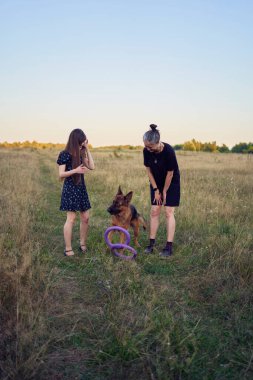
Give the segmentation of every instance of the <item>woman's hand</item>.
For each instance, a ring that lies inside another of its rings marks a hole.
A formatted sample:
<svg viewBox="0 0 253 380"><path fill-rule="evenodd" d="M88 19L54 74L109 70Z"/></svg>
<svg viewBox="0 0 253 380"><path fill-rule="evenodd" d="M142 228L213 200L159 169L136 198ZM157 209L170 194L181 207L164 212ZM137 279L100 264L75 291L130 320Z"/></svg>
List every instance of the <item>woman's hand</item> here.
<svg viewBox="0 0 253 380"><path fill-rule="evenodd" d="M166 203L166 201L167 191L163 190L163 205L167 204Z"/></svg>
<svg viewBox="0 0 253 380"><path fill-rule="evenodd" d="M84 174L89 171L89 169L83 165L82 164L76 168L75 171L76 174Z"/></svg>
<svg viewBox="0 0 253 380"><path fill-rule="evenodd" d="M87 150L88 148L88 139L86 139L82 144L81 150L82 149L83 149Z"/></svg>
<svg viewBox="0 0 253 380"><path fill-rule="evenodd" d="M156 203L158 205L162 205L162 201L161 192L160 194L159 190L156 190L154 193L154 198L153 203Z"/></svg>
<svg viewBox="0 0 253 380"><path fill-rule="evenodd" d="M93 170L95 167L93 159L90 151L88 147L88 139L87 139L83 142L82 147L82 148L85 152L85 156L83 158L83 162L86 167L90 170Z"/></svg>

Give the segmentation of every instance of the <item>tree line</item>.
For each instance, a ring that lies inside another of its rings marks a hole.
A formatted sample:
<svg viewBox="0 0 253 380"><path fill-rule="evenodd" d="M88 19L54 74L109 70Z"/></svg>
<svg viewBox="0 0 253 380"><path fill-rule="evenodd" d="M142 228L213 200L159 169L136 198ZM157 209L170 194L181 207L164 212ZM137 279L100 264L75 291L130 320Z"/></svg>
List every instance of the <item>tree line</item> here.
<svg viewBox="0 0 253 380"><path fill-rule="evenodd" d="M237 144L230 149L227 145L223 144L221 146L217 145L215 141L213 142L205 142L203 143L194 139L193 139L182 144L177 144L172 147L176 150L189 151L193 151L197 152L200 151L207 152L211 152L230 153L228 152L237 153L249 153L253 154L253 143L249 142L249 143L242 142ZM40 143L36 141L25 141L23 142L15 142L11 143L7 142L0 142L0 147L9 148L24 148L41 149L45 149L49 148L51 149L56 148L60 150L64 149L65 144L55 143ZM94 149L113 150L142 150L143 146L122 145L114 146L106 146L98 148L93 148L90 144L89 147Z"/></svg>
<svg viewBox="0 0 253 380"><path fill-rule="evenodd" d="M213 142L205 142L203 143L194 139L193 139L189 141L187 141L183 144L178 144L174 146L175 151L176 150L191 151L197 151L212 152L229 153L229 152L236 153L249 153L253 154L253 143L249 142L250 143L246 143L242 142L235 145L230 149L227 145L223 144L221 146L217 145L215 141Z"/></svg>

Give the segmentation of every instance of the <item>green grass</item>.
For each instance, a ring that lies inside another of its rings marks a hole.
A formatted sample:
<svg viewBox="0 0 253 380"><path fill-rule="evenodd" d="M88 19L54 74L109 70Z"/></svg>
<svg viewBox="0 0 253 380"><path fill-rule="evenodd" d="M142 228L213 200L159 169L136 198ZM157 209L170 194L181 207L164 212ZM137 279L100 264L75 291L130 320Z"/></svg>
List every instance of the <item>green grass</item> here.
<svg viewBox="0 0 253 380"><path fill-rule="evenodd" d="M106 247L103 237L104 231L110 224L110 218L106 211L120 183L124 192L134 191L133 202L145 217L149 219L149 196L148 183L142 163L141 153L133 153L134 160L129 161L129 153L121 152L120 159L110 153L100 152L95 153L96 170L88 174L86 180L92 205L88 243L89 253L69 258L63 256L64 245L62 231L66 215L58 210L62 184L57 180L56 151L43 151L26 153L39 163L34 179L40 188L36 204L29 212L34 213L33 221L30 225L30 238L37 249L31 264L39 266L36 292L32 299L34 308L38 308L35 295L45 294L38 327L33 334L33 340L29 342L25 358L33 363L33 370L25 371L10 364L6 365L3 357L1 367L4 374L17 379L25 373L26 378L47 379L187 379L250 379L253 375L252 357L253 353L252 342L252 259L253 243L251 227L253 223L251 186L252 176L252 162L235 155L219 155L219 163L215 154L178 155L182 177L182 203L176 213L177 225L174 256L169 260L159 260L158 253L163 244L166 233L163 215L157 239L157 249L154 255L145 256L143 250L148 240L147 234L142 231L137 259L132 262L125 262L112 256ZM12 225L6 227L10 235L4 247L14 254L16 247ZM73 247L77 254L78 242L78 223L76 223L73 240ZM38 353L37 360L31 355L32 350ZM38 348L39 344L45 348L41 353Z"/></svg>

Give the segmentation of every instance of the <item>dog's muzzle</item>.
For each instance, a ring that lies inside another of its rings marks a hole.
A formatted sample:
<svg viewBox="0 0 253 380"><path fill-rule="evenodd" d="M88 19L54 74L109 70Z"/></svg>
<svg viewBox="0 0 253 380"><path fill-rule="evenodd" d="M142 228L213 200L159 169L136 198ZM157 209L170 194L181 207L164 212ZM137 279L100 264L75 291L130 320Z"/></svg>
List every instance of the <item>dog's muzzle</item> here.
<svg viewBox="0 0 253 380"><path fill-rule="evenodd" d="M106 210L112 215L115 215L119 213L121 211L111 206Z"/></svg>

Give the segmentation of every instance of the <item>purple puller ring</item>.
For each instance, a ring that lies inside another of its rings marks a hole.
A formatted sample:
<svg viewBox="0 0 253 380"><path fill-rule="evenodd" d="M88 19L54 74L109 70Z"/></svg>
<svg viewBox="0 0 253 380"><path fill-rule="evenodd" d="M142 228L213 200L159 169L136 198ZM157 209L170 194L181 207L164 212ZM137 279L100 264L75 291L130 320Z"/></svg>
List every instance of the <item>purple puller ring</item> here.
<svg viewBox="0 0 253 380"><path fill-rule="evenodd" d="M128 245L130 241L130 235L128 231L118 226L114 226L110 227L106 230L104 235L105 241L111 250L114 254L116 256L125 260L131 260L136 258L137 253L135 249ZM116 231L114 230L122 232L125 234L126 238L126 244L122 244L118 243L114 244L109 241L108 236L111 231ZM118 249L126 249L131 252L134 254L131 256L124 255L115 250L117 250Z"/></svg>

